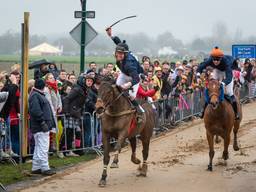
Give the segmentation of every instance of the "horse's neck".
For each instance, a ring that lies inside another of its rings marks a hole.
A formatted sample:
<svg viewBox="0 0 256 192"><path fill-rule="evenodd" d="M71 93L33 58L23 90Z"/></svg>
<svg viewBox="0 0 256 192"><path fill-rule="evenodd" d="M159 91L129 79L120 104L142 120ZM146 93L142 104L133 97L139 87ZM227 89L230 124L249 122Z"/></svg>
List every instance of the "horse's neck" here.
<svg viewBox="0 0 256 192"><path fill-rule="evenodd" d="M109 107L109 111L115 113L121 112L127 110L129 110L131 107L130 102L129 104L128 98L124 98L126 97L122 95L122 96L119 97L112 106ZM115 94L114 98L117 98L119 96L120 92L117 93L119 94Z"/></svg>

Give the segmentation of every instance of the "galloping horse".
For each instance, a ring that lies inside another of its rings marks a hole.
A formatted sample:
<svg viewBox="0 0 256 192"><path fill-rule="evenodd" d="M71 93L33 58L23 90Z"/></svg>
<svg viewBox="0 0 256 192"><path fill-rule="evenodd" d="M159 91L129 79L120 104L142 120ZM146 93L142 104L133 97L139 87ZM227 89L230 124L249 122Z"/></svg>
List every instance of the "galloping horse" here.
<svg viewBox="0 0 256 192"><path fill-rule="evenodd" d="M235 115L232 107L230 103L226 100L220 101L219 99L221 87L221 83L217 80L211 79L208 85L208 91L210 102L205 110L204 120L206 131L207 138L209 146L209 159L210 157L208 168L209 171L212 171L212 162L214 155L214 135L221 136L224 140L224 149L222 157L225 161L229 158L228 147L230 143L230 135L233 127L234 127L233 131L234 135L233 150L238 151L239 149L237 141L237 134L240 124L242 117L242 112L239 100L237 101L238 105L238 110L240 114L240 119L235 121ZM239 99L239 90L235 89L236 99Z"/></svg>
<svg viewBox="0 0 256 192"><path fill-rule="evenodd" d="M135 164L139 164L139 171L141 176L146 176L147 170L147 162L149 147L150 139L153 133L153 129L155 122L154 114L152 106L149 103L145 103L141 106L144 108L145 112L143 116L143 120L137 128L136 123L136 111L132 108L128 98L127 98L122 90L116 85L112 82L108 81L102 81L98 91L99 95L96 105L96 111L103 111L100 116L101 116L102 132L102 138L104 150L104 157L103 161L104 165L102 176L99 183L100 188L106 185L107 172L107 168L110 160L110 138L113 137L117 139L117 142L115 148L115 154L113 162L111 168L118 168L118 155L121 151L121 147L124 142L128 137L132 150L131 161ZM136 157L136 136L138 135L142 142L143 148L142 155L143 153L143 161L142 166L140 165L141 161Z"/></svg>

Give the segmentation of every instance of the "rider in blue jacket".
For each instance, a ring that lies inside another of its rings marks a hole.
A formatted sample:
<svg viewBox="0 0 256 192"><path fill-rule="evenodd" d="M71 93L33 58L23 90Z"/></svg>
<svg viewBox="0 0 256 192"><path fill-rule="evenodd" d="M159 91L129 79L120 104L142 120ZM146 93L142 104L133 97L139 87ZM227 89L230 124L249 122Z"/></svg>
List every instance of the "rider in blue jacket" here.
<svg viewBox="0 0 256 192"><path fill-rule="evenodd" d="M234 61L234 59L232 56L224 55L223 51L217 47L215 47L212 51L210 55L210 58L208 59L200 65L199 66L197 71L199 76L203 71L203 70L207 68L209 66L213 68L213 78L221 81L221 82L226 89L226 93L225 94L229 96L231 98L232 104L235 114L235 120L239 119L238 109L237 108L237 104L233 91L233 87L234 85L233 80L232 65ZM207 104L206 104L202 113L202 117L203 117L205 108L206 108Z"/></svg>
<svg viewBox="0 0 256 192"><path fill-rule="evenodd" d="M111 38L117 46L116 45L115 53L116 63L121 72L117 79L116 84L121 87L122 87L123 90L127 90L131 88L133 90L129 90L129 94L132 104L136 107L138 119L139 123L142 119L142 115L144 112L144 110L135 99L138 91L140 81L140 77L139 75L143 73L143 68L141 67L139 62L129 49L129 48L125 41L121 42L121 40L116 36L112 37L112 29L108 27L107 32L107 33Z"/></svg>

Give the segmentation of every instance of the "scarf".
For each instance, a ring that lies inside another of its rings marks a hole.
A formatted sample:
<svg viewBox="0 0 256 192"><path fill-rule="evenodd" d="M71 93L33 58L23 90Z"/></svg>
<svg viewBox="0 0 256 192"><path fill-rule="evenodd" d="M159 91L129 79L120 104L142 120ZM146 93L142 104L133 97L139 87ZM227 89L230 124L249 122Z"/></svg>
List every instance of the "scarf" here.
<svg viewBox="0 0 256 192"><path fill-rule="evenodd" d="M58 91L57 81L52 82L48 81L46 81L47 86L55 91L56 94Z"/></svg>

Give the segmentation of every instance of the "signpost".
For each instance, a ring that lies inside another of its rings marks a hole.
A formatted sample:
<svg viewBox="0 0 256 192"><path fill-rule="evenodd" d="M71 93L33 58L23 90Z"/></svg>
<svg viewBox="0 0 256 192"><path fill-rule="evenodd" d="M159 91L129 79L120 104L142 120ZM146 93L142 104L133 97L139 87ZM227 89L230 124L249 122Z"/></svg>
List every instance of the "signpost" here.
<svg viewBox="0 0 256 192"><path fill-rule="evenodd" d="M85 46L90 42L97 36L97 32L90 26L88 22L86 22L86 18L95 18L95 11L86 11L86 0L81 0L82 7L82 11L75 11L74 13L74 17L77 18L81 18L81 22L70 32L70 34L75 41L79 44L80 44L80 72L84 72L85 54Z"/></svg>
<svg viewBox="0 0 256 192"><path fill-rule="evenodd" d="M252 45L248 44L249 45L243 44L245 45L232 45L232 56L235 58L245 59L248 58L256 58L256 45Z"/></svg>

